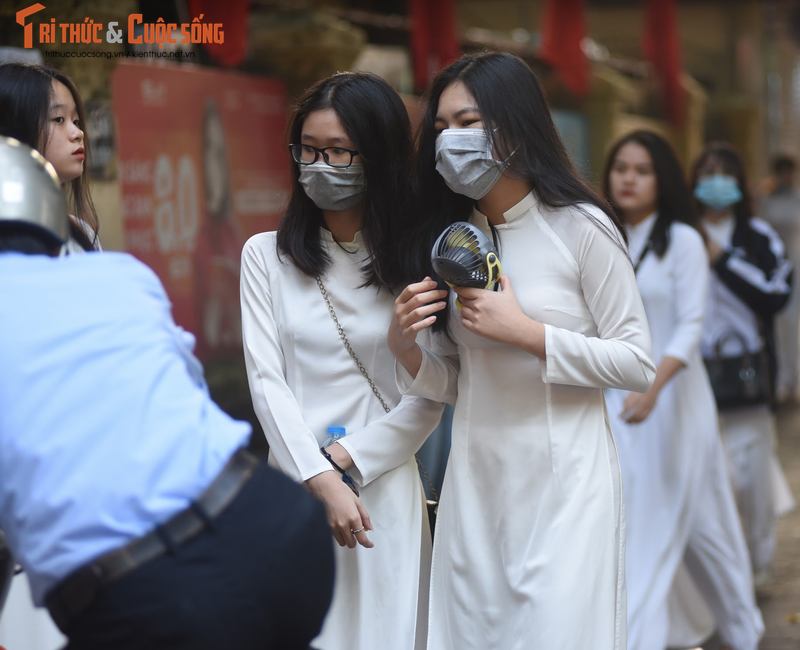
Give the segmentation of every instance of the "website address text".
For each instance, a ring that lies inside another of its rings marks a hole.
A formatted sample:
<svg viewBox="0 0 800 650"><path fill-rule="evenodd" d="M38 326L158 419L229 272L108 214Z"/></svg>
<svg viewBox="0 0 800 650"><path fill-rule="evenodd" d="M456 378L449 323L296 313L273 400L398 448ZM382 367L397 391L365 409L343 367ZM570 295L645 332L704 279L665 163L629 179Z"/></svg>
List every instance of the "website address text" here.
<svg viewBox="0 0 800 650"><path fill-rule="evenodd" d="M106 59L118 58L195 58L196 52L155 52L151 51L139 52L114 52L92 51L45 51L43 55L47 58L108 58Z"/></svg>

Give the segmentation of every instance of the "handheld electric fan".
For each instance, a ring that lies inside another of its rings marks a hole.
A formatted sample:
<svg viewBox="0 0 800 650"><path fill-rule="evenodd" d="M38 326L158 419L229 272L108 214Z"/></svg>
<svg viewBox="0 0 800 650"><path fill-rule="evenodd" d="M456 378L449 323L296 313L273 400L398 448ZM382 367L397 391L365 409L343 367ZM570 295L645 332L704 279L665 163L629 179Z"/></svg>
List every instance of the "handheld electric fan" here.
<svg viewBox="0 0 800 650"><path fill-rule="evenodd" d="M432 251L432 265L436 273L450 286L471 287L485 289L496 289L496 285L501 274L501 266L497 251L493 243L485 234L472 224L465 222L456 222L445 229L435 242ZM457 303L460 309L461 304Z"/></svg>

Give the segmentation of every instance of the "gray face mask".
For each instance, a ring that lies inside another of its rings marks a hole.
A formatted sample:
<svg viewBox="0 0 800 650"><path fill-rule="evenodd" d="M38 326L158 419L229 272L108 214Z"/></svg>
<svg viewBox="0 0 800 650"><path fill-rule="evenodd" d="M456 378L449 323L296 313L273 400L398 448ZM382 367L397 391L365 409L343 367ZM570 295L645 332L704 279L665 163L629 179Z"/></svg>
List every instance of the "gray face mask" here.
<svg viewBox="0 0 800 650"><path fill-rule="evenodd" d="M482 199L491 189L502 174L505 164L494 159L490 139L484 129L445 129L437 137L435 155L436 169L451 190L474 200Z"/></svg>
<svg viewBox="0 0 800 650"><path fill-rule="evenodd" d="M308 196L319 209L335 211L345 210L355 206L363 197L365 185L363 165L359 164L353 164L346 168L334 168L321 161L310 165L301 165L299 181Z"/></svg>

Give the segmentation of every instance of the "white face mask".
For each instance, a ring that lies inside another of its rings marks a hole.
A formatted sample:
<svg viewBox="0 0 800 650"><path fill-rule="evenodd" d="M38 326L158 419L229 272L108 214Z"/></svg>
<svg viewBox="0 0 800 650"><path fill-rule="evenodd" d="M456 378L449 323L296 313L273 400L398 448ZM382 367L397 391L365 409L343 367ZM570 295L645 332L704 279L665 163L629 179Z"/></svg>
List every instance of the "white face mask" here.
<svg viewBox="0 0 800 650"><path fill-rule="evenodd" d="M435 153L436 169L452 191L475 200L483 198L491 189L503 173L504 163L494 159L491 142L486 131L482 129L445 129L437 136Z"/></svg>
<svg viewBox="0 0 800 650"><path fill-rule="evenodd" d="M299 181L308 196L319 209L336 211L345 210L355 206L363 197L365 185L363 165L359 164L352 164L346 168L335 168L322 161L313 164L300 166L300 172Z"/></svg>

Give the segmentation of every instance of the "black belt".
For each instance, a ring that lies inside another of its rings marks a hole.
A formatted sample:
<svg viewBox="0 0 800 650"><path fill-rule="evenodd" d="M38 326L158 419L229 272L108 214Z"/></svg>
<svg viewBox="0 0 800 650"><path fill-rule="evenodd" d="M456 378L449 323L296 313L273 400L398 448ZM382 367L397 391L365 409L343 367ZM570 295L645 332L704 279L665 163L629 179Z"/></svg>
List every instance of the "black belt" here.
<svg viewBox="0 0 800 650"><path fill-rule="evenodd" d="M52 618L63 632L70 621L84 611L92 602L101 588L166 553L174 551L176 547L194 537L212 524L211 518L216 517L231 503L254 472L260 461L246 449L240 449L232 457L204 493L188 507L146 535L102 556L72 573L49 592L46 598L46 604Z"/></svg>

